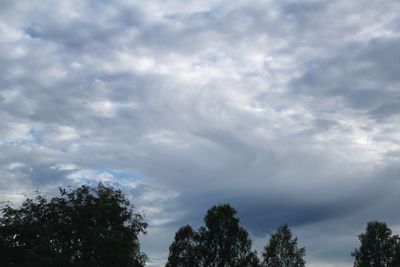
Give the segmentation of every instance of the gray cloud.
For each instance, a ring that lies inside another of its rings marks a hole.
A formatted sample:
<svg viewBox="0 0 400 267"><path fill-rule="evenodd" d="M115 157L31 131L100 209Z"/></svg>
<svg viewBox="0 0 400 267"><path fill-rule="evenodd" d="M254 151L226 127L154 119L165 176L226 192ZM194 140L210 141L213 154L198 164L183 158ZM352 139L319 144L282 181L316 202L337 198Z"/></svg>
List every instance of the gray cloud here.
<svg viewBox="0 0 400 267"><path fill-rule="evenodd" d="M188 223L199 226L208 207L217 203L230 202L237 208L243 223L255 238L259 250L266 241L265 236L280 224L290 223L308 250L307 262L312 266L350 265L350 252L357 244L357 235L369 219L381 219L398 228L400 217L390 212L398 199L399 140L399 28L399 2L381 1L370 3L359 1L252 2L202 1L145 1L128 3L117 1L60 1L55 4L47 1L2 1L0 11L0 121L0 198L20 201L22 194L36 189L51 192L58 186L103 181L123 188L138 208L144 210L150 223L149 236L143 239L144 248L151 257L150 266L160 266L165 259L174 233L180 225Z"/></svg>

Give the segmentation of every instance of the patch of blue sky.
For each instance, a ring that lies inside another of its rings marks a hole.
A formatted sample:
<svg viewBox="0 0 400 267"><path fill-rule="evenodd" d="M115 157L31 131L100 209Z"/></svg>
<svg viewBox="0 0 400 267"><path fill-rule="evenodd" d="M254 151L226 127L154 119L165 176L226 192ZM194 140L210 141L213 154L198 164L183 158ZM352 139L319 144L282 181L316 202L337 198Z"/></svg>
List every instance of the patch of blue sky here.
<svg viewBox="0 0 400 267"><path fill-rule="evenodd" d="M32 143L39 145L43 144L43 141L41 137L40 133L37 129L33 128L29 130L29 136Z"/></svg>
<svg viewBox="0 0 400 267"><path fill-rule="evenodd" d="M27 146L32 147L41 146L43 143L42 138L41 140L40 133L35 129L33 128L29 130L29 134L24 138L13 139L5 140L2 142L0 142L0 143L8 145L21 146Z"/></svg>
<svg viewBox="0 0 400 267"><path fill-rule="evenodd" d="M30 27L24 29L25 34L30 37L36 39L41 38L41 35L39 31L34 27L30 26Z"/></svg>

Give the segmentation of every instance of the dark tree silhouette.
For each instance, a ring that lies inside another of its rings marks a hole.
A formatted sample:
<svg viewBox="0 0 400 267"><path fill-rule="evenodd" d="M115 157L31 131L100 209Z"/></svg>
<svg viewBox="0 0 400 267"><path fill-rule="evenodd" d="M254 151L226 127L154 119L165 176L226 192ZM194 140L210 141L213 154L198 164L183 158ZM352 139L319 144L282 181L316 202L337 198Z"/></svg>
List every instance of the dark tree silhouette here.
<svg viewBox="0 0 400 267"><path fill-rule="evenodd" d="M209 209L204 219L205 227L201 227L199 230L200 240L201 242L200 247L205 255L204 260L204 266L227 267L235 267L258 266L258 260L256 256L256 252L251 251L252 241L249 239L247 231L239 225L239 219L235 217L236 210L228 204L216 206Z"/></svg>
<svg viewBox="0 0 400 267"><path fill-rule="evenodd" d="M170 248L170 255L166 266L170 267L185 266L218 267L258 267L259 264L256 252L251 250L252 241L249 239L247 231L239 225L239 219L235 217L236 211L229 204L213 206L207 213L204 219L205 227L200 227L197 233L194 233L190 226L183 227L177 233L175 239ZM183 263L192 262L188 266ZM190 255L195 255L192 259ZM195 262L190 260L195 258Z"/></svg>
<svg viewBox="0 0 400 267"><path fill-rule="evenodd" d="M356 249L352 254L355 259L354 263L354 267L388 267L399 266L399 240L398 236L392 236L392 232L386 224L386 223L376 221L372 221L367 223L366 232L359 235L359 239L361 244L360 248Z"/></svg>
<svg viewBox="0 0 400 267"><path fill-rule="evenodd" d="M268 267L301 267L305 266L305 262L303 258L305 255L305 248L297 248L297 237L293 239L292 234L287 224L283 226L279 227L275 233L271 237L267 245L264 249L263 255L264 259L263 264Z"/></svg>
<svg viewBox="0 0 400 267"><path fill-rule="evenodd" d="M187 225L180 228L177 232L174 240L169 249L170 251L166 267L185 267L189 266L193 267L200 266L200 257L198 247L198 237L197 233L193 230L191 226Z"/></svg>
<svg viewBox="0 0 400 267"><path fill-rule="evenodd" d="M144 234L147 226L141 214L133 212L133 208L122 192L111 187L100 184L96 187L82 186L73 190L60 189L60 196L48 200L43 196L39 195L34 199L26 199L19 208L13 208L9 205L5 205L2 209L2 215L0 219L0 266L124 266L135 267L144 266L147 256L140 251L138 236Z"/></svg>

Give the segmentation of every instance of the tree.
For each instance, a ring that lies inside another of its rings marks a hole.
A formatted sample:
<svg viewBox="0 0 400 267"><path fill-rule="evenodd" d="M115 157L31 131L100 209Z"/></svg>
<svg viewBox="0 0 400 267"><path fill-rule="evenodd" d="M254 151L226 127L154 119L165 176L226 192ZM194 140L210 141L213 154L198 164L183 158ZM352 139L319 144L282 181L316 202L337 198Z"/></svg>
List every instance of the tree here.
<svg viewBox="0 0 400 267"><path fill-rule="evenodd" d="M198 241L198 237L197 233L193 230L191 226L187 225L180 228L177 232L174 240L169 249L170 251L166 267L185 267L189 266L194 267L199 266L200 258L199 260Z"/></svg>
<svg viewBox="0 0 400 267"><path fill-rule="evenodd" d="M301 267L305 266L305 262L303 258L305 255L305 247L299 248L297 246L297 237L293 239L292 234L287 224L283 226L279 227L275 233L271 237L267 245L264 249L263 255L264 259L263 264L268 267Z"/></svg>
<svg viewBox="0 0 400 267"><path fill-rule="evenodd" d="M395 239L395 244L396 242L395 249L395 253L392 263L393 266L400 266L400 237L397 235L396 234L393 238Z"/></svg>
<svg viewBox="0 0 400 267"><path fill-rule="evenodd" d="M367 223L366 232L359 235L359 239L361 244L360 248L356 249L352 254L355 259L354 263L354 267L386 267L399 266L399 240L398 236L392 236L392 232L386 224L386 223L376 221L372 221Z"/></svg>
<svg viewBox="0 0 400 267"><path fill-rule="evenodd" d="M235 217L236 210L228 204L223 204L225 205L214 206L208 210L204 219L205 227L200 228L199 233L201 242L200 247L205 255L204 260L204 266L227 267L235 267L258 266L258 260L256 256L256 252L251 251L252 241L249 239L247 231L239 225L239 219Z"/></svg>
<svg viewBox="0 0 400 267"><path fill-rule="evenodd" d="M26 199L19 208L13 208L9 205L5 205L1 210L2 214L0 218L0 266L124 266L135 267L144 266L147 256L140 251L138 236L144 234L147 226L141 214L134 212L132 206L121 191L99 183L98 187L82 186L73 190L60 189L60 195L49 200L40 194L34 199Z"/></svg>
<svg viewBox="0 0 400 267"><path fill-rule="evenodd" d="M252 241L249 239L247 231L239 225L239 219L235 217L236 211L228 204L216 206L209 209L204 219L205 227L200 227L197 233L193 232L192 228L188 226L181 228L176 234L175 239L170 248L170 255L168 259L167 267L193 266L208 267L258 267L259 264L256 252L251 250Z"/></svg>

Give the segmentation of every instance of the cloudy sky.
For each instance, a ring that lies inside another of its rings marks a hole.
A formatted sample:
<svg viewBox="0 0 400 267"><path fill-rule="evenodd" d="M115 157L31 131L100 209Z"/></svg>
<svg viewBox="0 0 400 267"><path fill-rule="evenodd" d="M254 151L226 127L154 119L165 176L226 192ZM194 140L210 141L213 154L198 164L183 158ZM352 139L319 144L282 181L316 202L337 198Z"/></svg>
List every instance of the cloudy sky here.
<svg viewBox="0 0 400 267"><path fill-rule="evenodd" d="M228 202L237 208L241 221L251 234L257 250L261 250L272 230L287 222L299 238L299 244L307 247L307 266L351 266L350 252L358 245L357 236L369 220L384 220L398 233L400 229L398 207L400 192L400 6L399 0L277 1L208 0L92 1L1 0L0 9L0 199L18 201L35 189L50 193L55 187L102 181L123 188L139 209L144 211L150 227L148 236L142 239L143 249L151 258L149 266L162 266L175 231L183 224L200 225L205 212L213 204Z"/></svg>

